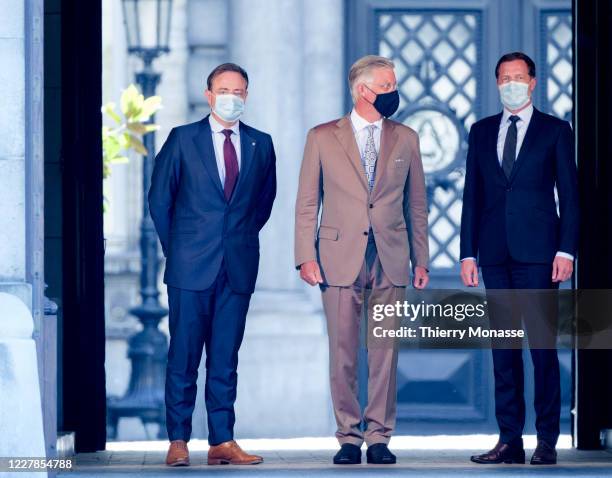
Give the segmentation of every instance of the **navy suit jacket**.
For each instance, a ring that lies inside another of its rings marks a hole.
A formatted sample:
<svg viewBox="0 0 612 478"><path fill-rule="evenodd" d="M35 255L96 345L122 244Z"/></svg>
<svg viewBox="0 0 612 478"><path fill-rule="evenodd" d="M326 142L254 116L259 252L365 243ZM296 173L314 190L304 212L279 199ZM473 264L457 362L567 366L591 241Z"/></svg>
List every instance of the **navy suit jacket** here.
<svg viewBox="0 0 612 478"><path fill-rule="evenodd" d="M488 117L475 123L470 130L463 200L461 227L461 258L476 257L481 266L502 264L509 256L514 260L526 263L552 263L557 251L575 255L577 247L579 224L578 195L573 133L569 123L534 109L533 114L509 180L505 175L500 165L497 153L497 140L502 113ZM558 192L559 216L556 207L554 190L555 184Z"/></svg>
<svg viewBox="0 0 612 478"><path fill-rule="evenodd" d="M276 192L275 154L271 136L240 122L241 164L237 183L229 202L225 198L217 167L210 125L208 116L200 121L172 129L166 141L156 157L148 197L151 216L159 236L166 262L164 282L170 286L191 290L203 290L212 285L224 260L230 287L237 293L253 293L259 266L259 232L269 218Z"/></svg>

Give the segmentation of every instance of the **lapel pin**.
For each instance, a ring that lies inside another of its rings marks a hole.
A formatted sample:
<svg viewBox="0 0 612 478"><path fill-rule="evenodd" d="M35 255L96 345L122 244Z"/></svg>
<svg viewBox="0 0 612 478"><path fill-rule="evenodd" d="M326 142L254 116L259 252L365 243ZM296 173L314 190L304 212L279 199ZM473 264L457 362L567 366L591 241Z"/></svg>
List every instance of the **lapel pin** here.
<svg viewBox="0 0 612 478"><path fill-rule="evenodd" d="M255 146L256 142L254 141L253 140L252 145Z"/></svg>

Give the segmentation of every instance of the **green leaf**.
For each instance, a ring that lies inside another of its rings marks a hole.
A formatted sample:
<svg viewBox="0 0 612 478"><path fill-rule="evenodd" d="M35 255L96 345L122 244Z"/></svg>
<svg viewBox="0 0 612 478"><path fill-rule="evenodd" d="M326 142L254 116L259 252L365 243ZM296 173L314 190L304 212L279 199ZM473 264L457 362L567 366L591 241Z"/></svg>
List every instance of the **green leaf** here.
<svg viewBox="0 0 612 478"><path fill-rule="evenodd" d="M121 124L121 118L115 111L116 104L113 102L109 102L102 107L102 112L106 114L112 118L117 124Z"/></svg>
<svg viewBox="0 0 612 478"><path fill-rule="evenodd" d="M137 119L141 121L146 121L156 112L161 108L161 96L152 96L143 101L142 107L142 111Z"/></svg>
<svg viewBox="0 0 612 478"><path fill-rule="evenodd" d="M123 114L127 117L127 114L130 110L131 104L136 100L134 99L138 97L139 93L137 89L134 84L130 84L122 93L120 99L120 107Z"/></svg>
<svg viewBox="0 0 612 478"><path fill-rule="evenodd" d="M142 142L137 138L133 136L130 137L131 142L131 146L132 146L134 150L140 154L145 155L147 154L147 150Z"/></svg>
<svg viewBox="0 0 612 478"><path fill-rule="evenodd" d="M127 129L135 133L140 135L144 135L151 132L159 130L160 126L156 124L145 124L137 122L133 123L127 123Z"/></svg>
<svg viewBox="0 0 612 478"><path fill-rule="evenodd" d="M160 126L156 124L146 124L145 127L145 134L151 132L156 131L160 129Z"/></svg>
<svg viewBox="0 0 612 478"><path fill-rule="evenodd" d="M125 131L119 135L118 139L122 150L126 150L130 148L131 146L131 136L129 132Z"/></svg>
<svg viewBox="0 0 612 478"><path fill-rule="evenodd" d="M112 158L116 156L122 148L121 147L120 143L116 137L112 136L107 136L103 141L103 148L105 153L107 157Z"/></svg>
<svg viewBox="0 0 612 478"><path fill-rule="evenodd" d="M145 125L139 122L134 122L132 123L128 123L127 125L127 129L137 134L142 135L146 133L147 132L146 127Z"/></svg>

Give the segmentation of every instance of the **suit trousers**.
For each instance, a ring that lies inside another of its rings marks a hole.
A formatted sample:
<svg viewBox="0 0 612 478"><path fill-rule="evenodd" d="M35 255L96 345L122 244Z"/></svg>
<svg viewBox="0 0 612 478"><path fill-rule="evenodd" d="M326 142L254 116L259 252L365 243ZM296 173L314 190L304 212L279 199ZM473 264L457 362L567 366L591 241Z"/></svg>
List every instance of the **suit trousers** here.
<svg viewBox="0 0 612 478"><path fill-rule="evenodd" d="M358 395L357 379L360 338L360 326L364 312L371 308L372 303L393 303L397 300L404 300L405 287L395 287L383 271L378 255L373 235L370 230L364 261L357 278L351 286L344 287L321 285L323 306L326 316L329 341L330 380L332 399L337 426L336 436L340 444L350 443L360 447L364 441L369 445L377 443L388 443L395 426L396 414L396 374L398 350L395 338L385 346L368 347L368 401L362 416Z"/></svg>
<svg viewBox="0 0 612 478"><path fill-rule="evenodd" d="M169 439L189 441L192 429L192 416L196 400L198 371L204 347L206 348L206 363L205 398L208 426L208 440L210 445L216 445L233 439L233 429L235 421L234 404L236 398L238 353L244 334L245 322L251 295L233 292L228 283L225 266L223 262L218 274L211 287L201 291L186 290L168 286L170 343L167 363L165 388L166 422Z"/></svg>
<svg viewBox="0 0 612 478"><path fill-rule="evenodd" d="M537 439L545 441L552 446L556 444L559 434L560 406L560 370L556 346L558 299L558 284L552 282L552 264L537 264L521 263L508 259L506 263L493 266L482 266L482 274L487 293L490 327L497 329L520 328L522 321L527 332L534 369L534 406L536 414ZM512 347L497 347L492 349L495 384L495 410L502 443L511 443L521 438L525 422L524 373L521 346L512 343ZM511 295L516 288L516 296Z"/></svg>

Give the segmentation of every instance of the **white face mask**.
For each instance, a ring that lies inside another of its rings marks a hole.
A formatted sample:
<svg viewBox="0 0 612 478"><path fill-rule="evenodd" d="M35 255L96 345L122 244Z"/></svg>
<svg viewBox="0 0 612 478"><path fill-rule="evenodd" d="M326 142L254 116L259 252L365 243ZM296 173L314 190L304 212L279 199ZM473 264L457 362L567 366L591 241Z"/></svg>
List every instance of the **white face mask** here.
<svg viewBox="0 0 612 478"><path fill-rule="evenodd" d="M219 94L215 96L215 104L212 110L223 120L232 123L239 119L244 110L244 101L241 97L231 94Z"/></svg>
<svg viewBox="0 0 612 478"><path fill-rule="evenodd" d="M500 99L503 105L510 110L516 110L521 108L527 104L530 100L529 93L529 84L523 82L511 81L499 86Z"/></svg>

